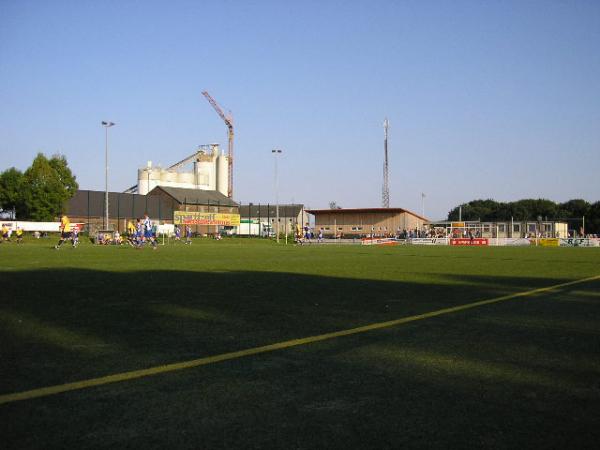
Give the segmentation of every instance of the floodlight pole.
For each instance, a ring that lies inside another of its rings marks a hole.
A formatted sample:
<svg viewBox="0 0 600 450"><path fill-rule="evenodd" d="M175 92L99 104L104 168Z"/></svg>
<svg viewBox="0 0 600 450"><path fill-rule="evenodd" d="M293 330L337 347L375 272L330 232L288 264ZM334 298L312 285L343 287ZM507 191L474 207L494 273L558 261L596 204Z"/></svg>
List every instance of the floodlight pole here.
<svg viewBox="0 0 600 450"><path fill-rule="evenodd" d="M108 206L109 208L108 197L108 128L109 128L115 125L115 123L108 121L102 121L101 123L105 128L105 206L104 229L108 231L109 221L109 213Z"/></svg>
<svg viewBox="0 0 600 450"><path fill-rule="evenodd" d="M279 219L280 221L279 214L279 210L278 187L278 164L277 160L278 160L277 156L282 154L282 149L273 149L272 154L274 155L275 165L275 184L276 206L276 221L277 225L276 238L276 242L279 243L279 234L280 228Z"/></svg>

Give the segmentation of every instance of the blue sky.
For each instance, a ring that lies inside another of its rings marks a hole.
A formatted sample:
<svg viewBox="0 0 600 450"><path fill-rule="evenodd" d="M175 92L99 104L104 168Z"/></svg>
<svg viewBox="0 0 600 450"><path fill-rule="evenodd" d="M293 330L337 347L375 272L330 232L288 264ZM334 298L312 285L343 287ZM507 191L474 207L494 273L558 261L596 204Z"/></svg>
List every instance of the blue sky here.
<svg viewBox="0 0 600 450"><path fill-rule="evenodd" d="M421 212L421 191L426 193L425 214L434 219L442 218L456 205L479 197L503 201L540 196L561 202L571 198L600 199L600 1L563 2L389 1L102 1L41 2L0 0L0 168L26 168L38 151L65 154L82 188L104 190L104 132L99 122L110 119L118 124L110 130L110 187L117 192L135 184L137 169L150 160L167 166L192 153L199 144L219 142L226 148L226 128L200 93L205 90L234 115L236 126L235 159L235 200L266 203L274 201L272 147L285 151L279 163L281 202L299 201L314 208L325 207L333 200L343 207L381 206L384 117L390 120L390 204Z"/></svg>

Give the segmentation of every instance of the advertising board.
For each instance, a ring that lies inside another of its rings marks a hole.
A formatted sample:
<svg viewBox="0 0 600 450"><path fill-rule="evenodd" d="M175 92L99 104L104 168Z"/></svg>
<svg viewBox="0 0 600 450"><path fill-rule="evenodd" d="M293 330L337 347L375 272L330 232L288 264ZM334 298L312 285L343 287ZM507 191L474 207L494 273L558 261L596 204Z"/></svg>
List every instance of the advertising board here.
<svg viewBox="0 0 600 450"><path fill-rule="evenodd" d="M600 240L592 238L561 238L557 240L559 241L559 246L564 247L596 247L600 246Z"/></svg>
<svg viewBox="0 0 600 450"><path fill-rule="evenodd" d="M489 245L489 240L486 238L450 238L450 245L459 246L485 246Z"/></svg>
<svg viewBox="0 0 600 450"><path fill-rule="evenodd" d="M210 225L233 226L240 226L240 214L220 213L194 212L174 211L174 224L181 225Z"/></svg>
<svg viewBox="0 0 600 450"><path fill-rule="evenodd" d="M51 232L60 232L60 222L42 222L20 221L2 221L2 225L6 225L9 229L14 231L19 227L26 232L28 231ZM76 225L84 225L82 224L71 224L72 228Z"/></svg>
<svg viewBox="0 0 600 450"><path fill-rule="evenodd" d="M397 239L393 238L374 238L376 239L368 238L364 238L361 242L362 245L397 245L400 243Z"/></svg>
<svg viewBox="0 0 600 450"><path fill-rule="evenodd" d="M559 239L557 238L542 238L538 240L538 245L546 247L558 247L559 245ZM531 243L535 244L535 240L533 238Z"/></svg>
<svg viewBox="0 0 600 450"><path fill-rule="evenodd" d="M408 241L410 244L419 245L448 245L448 238L413 238Z"/></svg>
<svg viewBox="0 0 600 450"><path fill-rule="evenodd" d="M491 242L492 245L505 246L528 246L532 245L529 239L525 238L499 238L497 239L492 239ZM535 242L532 244L535 245Z"/></svg>

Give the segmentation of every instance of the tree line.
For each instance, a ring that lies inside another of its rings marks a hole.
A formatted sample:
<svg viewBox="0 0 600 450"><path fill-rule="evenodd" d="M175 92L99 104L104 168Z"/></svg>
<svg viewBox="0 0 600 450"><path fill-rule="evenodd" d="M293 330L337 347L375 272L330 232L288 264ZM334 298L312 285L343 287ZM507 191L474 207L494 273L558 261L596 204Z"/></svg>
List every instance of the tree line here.
<svg viewBox="0 0 600 450"><path fill-rule="evenodd" d="M471 201L455 207L448 214L448 221L458 221L460 209L462 220L467 221L477 220L484 221L508 221L512 219L516 221L531 221L548 220L565 221L569 223L569 228L579 230L583 224L583 217L585 217L585 233L600 234L600 201L590 203L582 199L573 199L563 203L558 203L544 199L524 199L512 202L498 202L491 199L481 200Z"/></svg>
<svg viewBox="0 0 600 450"><path fill-rule="evenodd" d="M54 221L60 214L66 212L67 201L74 196L78 188L78 184L68 165L65 157L61 155L54 155L49 159L42 153L38 153L29 168L22 172L13 167L0 173L0 208L5 211L15 211L18 220L47 221Z"/></svg>

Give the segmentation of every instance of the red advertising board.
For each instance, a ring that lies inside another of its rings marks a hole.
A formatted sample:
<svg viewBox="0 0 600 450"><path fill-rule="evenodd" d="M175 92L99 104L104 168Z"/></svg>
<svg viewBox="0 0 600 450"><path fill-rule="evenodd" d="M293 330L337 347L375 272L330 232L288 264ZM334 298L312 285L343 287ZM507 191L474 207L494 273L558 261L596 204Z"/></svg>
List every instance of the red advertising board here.
<svg viewBox="0 0 600 450"><path fill-rule="evenodd" d="M478 246L489 245L488 239L486 238L454 238L450 239L450 245L471 246Z"/></svg>

